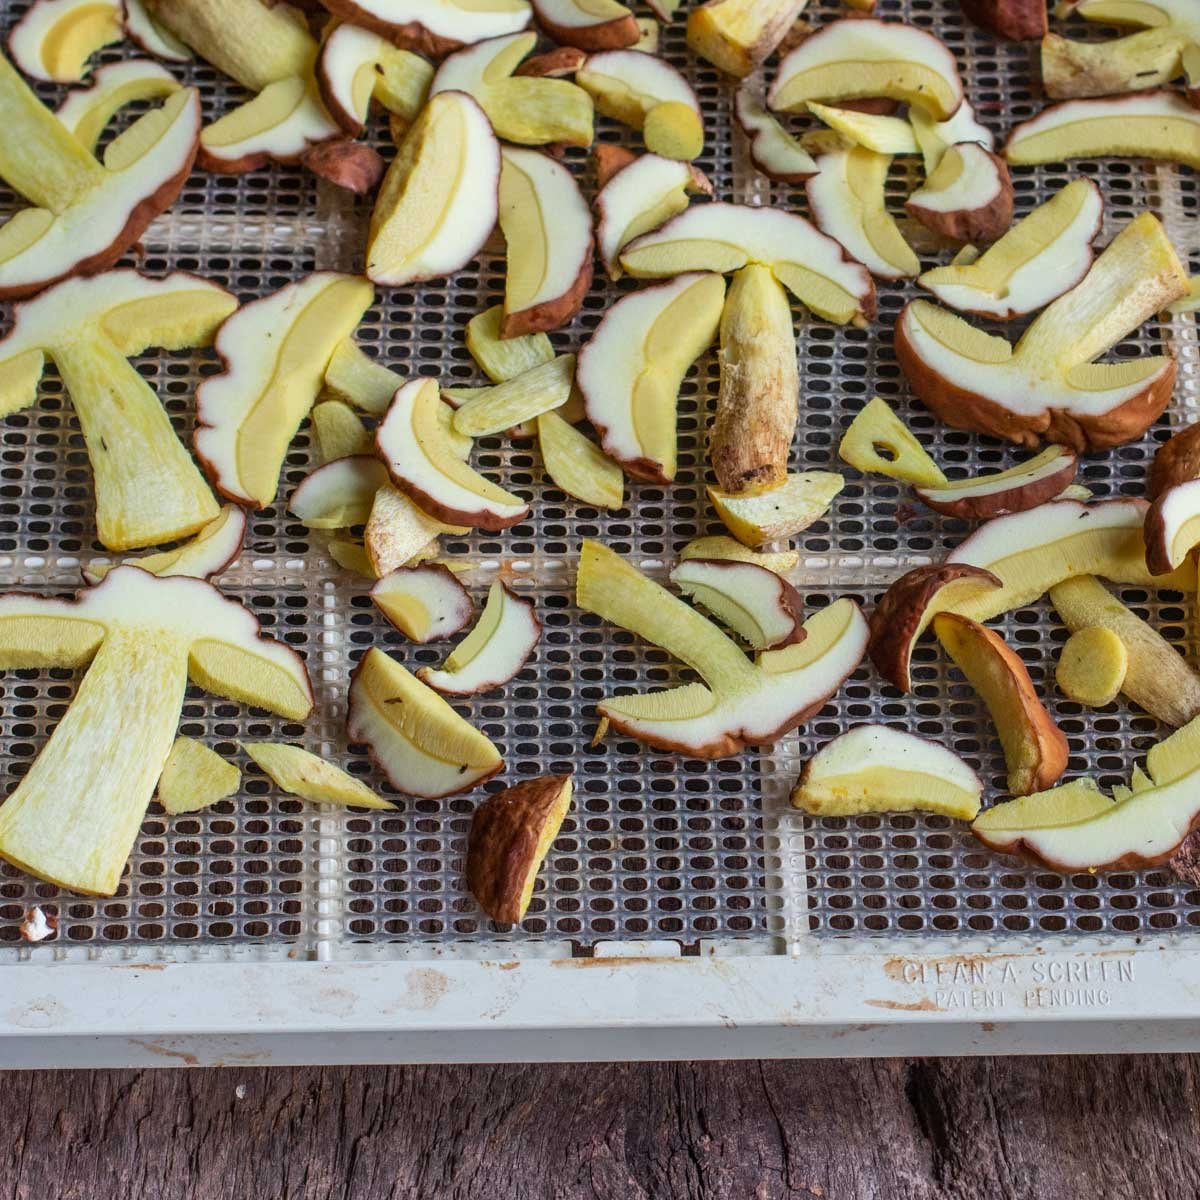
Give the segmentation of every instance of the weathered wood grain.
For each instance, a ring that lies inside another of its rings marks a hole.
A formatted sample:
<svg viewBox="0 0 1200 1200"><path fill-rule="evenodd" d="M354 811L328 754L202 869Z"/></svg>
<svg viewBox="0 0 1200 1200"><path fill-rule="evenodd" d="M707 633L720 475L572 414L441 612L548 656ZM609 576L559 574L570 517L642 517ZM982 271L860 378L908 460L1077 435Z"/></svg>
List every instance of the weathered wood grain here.
<svg viewBox="0 0 1200 1200"><path fill-rule="evenodd" d="M775 1200L782 1197L823 1197L829 1200L973 1200L980 1198L1182 1197L1200 1194L1200 1113L1196 1057L1143 1057L379 1068L11 1073L0 1076L0 1200L92 1200L133 1196L162 1200L329 1200Z"/></svg>

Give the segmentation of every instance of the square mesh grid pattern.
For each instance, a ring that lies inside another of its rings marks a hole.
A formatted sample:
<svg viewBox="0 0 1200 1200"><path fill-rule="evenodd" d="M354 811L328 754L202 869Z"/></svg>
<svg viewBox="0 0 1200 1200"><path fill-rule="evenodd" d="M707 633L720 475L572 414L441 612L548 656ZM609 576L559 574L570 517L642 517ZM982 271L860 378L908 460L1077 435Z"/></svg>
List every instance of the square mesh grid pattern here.
<svg viewBox="0 0 1200 1200"><path fill-rule="evenodd" d="M276 505L252 516L245 551L221 584L307 657L318 707L304 728L190 691L180 728L238 762L246 773L241 794L205 812L170 820L152 806L118 897L106 901L71 897L0 865L0 962L29 957L16 932L25 906L42 902L62 923L51 953L237 954L255 952L328 957L418 953L586 954L601 939L673 939L685 948L780 950L794 936L1087 931L1136 934L1200 924L1200 897L1163 871L1063 878L981 849L959 825L916 814L812 821L785 804L800 762L831 736L867 719L892 721L950 744L999 788L1004 764L986 716L958 673L926 645L918 651L913 695L892 694L864 666L806 728L767 751L713 764L662 756L615 737L593 749L594 703L615 690L675 683L684 674L661 653L573 607L573 564L582 538L597 537L663 580L677 549L693 537L722 530L705 499L704 433L718 386L715 354L707 354L688 375L680 402L680 479L670 490L631 482L629 509L614 514L585 507L553 488L530 444L484 438L475 463L534 501L530 519L510 531L444 539L446 551L476 564L464 580L479 598L500 573L535 599L545 630L534 658L505 690L460 705L506 755L505 781L575 767L577 800L548 859L523 928L497 928L480 915L461 878L467 829L480 793L435 802L400 799L397 813L361 815L317 808L275 795L237 745L247 739L299 740L389 793L361 746L347 746L343 725L349 673L370 645L380 645L412 668L439 661L442 650L409 646L373 610L359 582L329 560L324 541L288 516L287 496L314 464L305 429L289 453ZM880 318L867 330L835 328L795 311L803 409L792 461L797 468L845 470L848 482L827 520L804 532L794 579L811 610L847 594L869 606L900 571L942 555L968 528L913 506L902 487L846 469L835 457L842 431L873 393L887 397L951 476L1011 465L1015 455L1000 443L943 428L913 400L895 361L889 329L913 286L880 284ZM176 205L150 228L130 266L198 271L251 300L314 268L361 269L369 203L345 198L298 169L278 167L232 178L193 173ZM79 560L97 555L88 464L74 414L51 370L37 407L6 419L0 444L0 585L67 594L77 586ZM451 279L379 294L356 335L363 346L400 372L483 383L462 341L468 319L503 296L503 258L486 255ZM1071 741L1071 773L1094 771L1105 786L1120 781L1161 731L1122 702L1095 714L1064 701L1052 688L1053 663L1065 633L1046 604L1010 615L1001 626ZM1143 207L1158 212L1193 269L1200 269L1200 188L1189 170L1135 162L1086 162L1016 172L1018 216L1079 172L1095 178L1108 202L1102 242ZM1031 48L998 44L967 25L949 0L879 0L879 14L932 29L955 51L979 116L999 134L1041 108ZM804 190L771 184L751 171L731 129L732 87L687 51L680 19L663 31L662 52L689 76L703 107L708 142L701 162L720 198L776 204L807 214ZM1181 363L1173 409L1139 442L1087 460L1080 477L1099 495L1139 494L1152 450L1200 404L1194 322L1150 323L1116 353L1136 355L1171 346ZM4 792L14 788L67 705L78 680L71 671L13 672L0 681ZM137 365L163 398L180 437L190 440L195 384L217 367L210 353L146 354ZM1196 654L1192 598L1126 591L1123 596L1189 655ZM576 349L628 283L598 279L580 316L552 338L560 350ZM898 158L888 188L896 215L927 264L940 256L923 231L903 216L903 200L918 180L916 163ZM179 72L201 86L208 120L246 97L207 67ZM837 0L812 0L804 17L818 25L844 12ZM7 29L28 4L0 0L0 28ZM567 159L591 194L587 155L572 150ZM633 135L601 119L599 137L636 145ZM372 138L388 154L386 130L378 121ZM1076 21L1072 36L1103 35ZM0 218L16 202L0 191Z"/></svg>

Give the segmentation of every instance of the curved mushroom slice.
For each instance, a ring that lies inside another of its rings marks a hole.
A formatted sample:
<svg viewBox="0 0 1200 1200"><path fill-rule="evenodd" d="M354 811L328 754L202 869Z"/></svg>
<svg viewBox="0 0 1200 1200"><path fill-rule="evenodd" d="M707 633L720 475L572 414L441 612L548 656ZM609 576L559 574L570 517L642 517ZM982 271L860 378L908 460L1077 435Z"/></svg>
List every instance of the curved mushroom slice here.
<svg viewBox="0 0 1200 1200"><path fill-rule="evenodd" d="M774 572L756 564L725 559L690 559L680 563L671 572L670 579L688 597L713 613L755 650L780 648L805 640L803 598L793 586Z"/></svg>
<svg viewBox="0 0 1200 1200"><path fill-rule="evenodd" d="M597 245L601 259L611 279L619 279L622 273L619 257L621 250L634 239L660 226L668 219L686 209L689 203L689 193L701 192L712 195L712 186L705 176L687 163L652 154L645 154L637 158L602 186L595 199L597 218Z"/></svg>
<svg viewBox="0 0 1200 1200"><path fill-rule="evenodd" d="M1085 505L1075 501L1053 501L1020 513L995 519L978 528L949 555L946 563L963 563L981 567L1000 578L1003 587L954 606L954 611L982 622L1009 610L1026 606L1064 580L1080 575L1099 575L1118 583L1151 585L1153 578L1145 566L1142 527L1148 507L1144 501L1123 499ZM1182 581L1169 576L1153 582L1153 586L1169 587Z"/></svg>
<svg viewBox="0 0 1200 1200"><path fill-rule="evenodd" d="M894 581L878 602L870 620L870 639L868 655L882 678L904 694L912 690L911 659L914 646L938 614L972 602L1002 588L1004 583L989 571L967 564L942 563L915 567Z"/></svg>
<svg viewBox="0 0 1200 1200"><path fill-rule="evenodd" d="M217 173L242 173L256 170L270 161L295 163L310 149L341 135L341 129L324 108L315 79L310 76L292 76L269 83L256 97L232 110L204 129L201 135L199 161L204 169Z"/></svg>
<svg viewBox="0 0 1200 1200"><path fill-rule="evenodd" d="M563 822L572 798L572 777L568 774L527 780L484 799L474 812L469 836L465 872L468 887L484 912L499 923L519 924L528 909L539 870Z"/></svg>
<svg viewBox="0 0 1200 1200"><path fill-rule="evenodd" d="M691 87L677 70L661 59L641 51L616 50L593 55L576 74L576 83L591 95L599 112L642 132L647 149L664 157L689 160L698 156L703 149L704 133L699 103Z"/></svg>
<svg viewBox="0 0 1200 1200"><path fill-rule="evenodd" d="M1111 364L1093 362L1187 289L1187 277L1158 220L1146 212L1126 226L1098 258L1082 281L1041 313L1014 346L977 329L959 317L922 299L908 303L897 322L895 344L900 365L917 395L947 424L986 433L1034 448L1044 436L1081 450L1109 448L1141 435L1166 407L1172 393L1177 368L1174 358L1147 356Z"/></svg>
<svg viewBox="0 0 1200 1200"><path fill-rule="evenodd" d="M810 100L835 104L864 98L885 97L927 109L939 121L951 117L963 102L963 88L953 53L933 35L911 26L857 18L837 20L809 36L783 59L768 95L768 106L775 111L802 112Z"/></svg>
<svg viewBox="0 0 1200 1200"><path fill-rule="evenodd" d="M806 189L814 220L821 231L838 241L850 257L861 263L876 277L887 279L912 278L920 272L920 262L887 209L885 188L891 157L859 146L822 155L817 160L819 173L807 180Z"/></svg>
<svg viewBox="0 0 1200 1200"><path fill-rule="evenodd" d="M528 504L480 475L456 455L448 443L448 432L437 416L441 403L436 380L415 379L399 389L376 435L377 448L395 484L408 494L422 509L443 522L495 531L515 524L528 516Z"/></svg>
<svg viewBox="0 0 1200 1200"><path fill-rule="evenodd" d="M1200 421L1174 434L1157 449L1147 476L1146 495L1152 501L1162 495L1168 488L1200 478Z"/></svg>
<svg viewBox="0 0 1200 1200"><path fill-rule="evenodd" d="M600 716L621 732L656 747L700 758L729 757L748 745L769 745L819 711L862 660L867 640L867 624L855 602L841 598L808 619L803 642L782 649L763 651L753 663L728 636L695 610L598 543L583 542L577 578L577 605L651 642L696 671L704 681L657 692L614 697L599 704Z"/></svg>
<svg viewBox="0 0 1200 1200"><path fill-rule="evenodd" d="M168 62L183 63L192 61L193 55L185 44L151 18L145 6L145 0L123 0L124 24L126 36L143 51Z"/></svg>
<svg viewBox="0 0 1200 1200"><path fill-rule="evenodd" d="M547 412L536 418L539 448L547 474L556 486L568 495L599 508L620 509L624 504L624 476L620 468L568 421L554 412Z"/></svg>
<svg viewBox="0 0 1200 1200"><path fill-rule="evenodd" d="M330 399L316 404L310 414L312 438L319 463L325 465L337 459L373 453L374 440L359 416L349 405L340 400Z"/></svg>
<svg viewBox="0 0 1200 1200"><path fill-rule="evenodd" d="M947 516L981 520L1022 512L1058 497L1074 481L1079 459L1073 450L1061 445L1052 445L1031 459L1007 470L941 484L935 487L917 486L913 491L928 507Z"/></svg>
<svg viewBox="0 0 1200 1200"><path fill-rule="evenodd" d="M776 50L809 0L708 0L689 11L687 23L687 43L693 51L725 72L738 78L744 78Z"/></svg>
<svg viewBox="0 0 1200 1200"><path fill-rule="evenodd" d="M683 546L678 555L681 561L696 559L718 559L723 561L746 562L758 565L776 574L781 574L793 570L799 562L799 552L794 550L768 552L752 550L728 535L710 535L691 540Z"/></svg>
<svg viewBox="0 0 1200 1200"><path fill-rule="evenodd" d="M541 415L564 406L572 393L576 355L562 355L525 373L489 388L470 389L475 394L456 408L453 417L453 428L458 434L471 438L490 436L512 428Z"/></svg>
<svg viewBox="0 0 1200 1200"><path fill-rule="evenodd" d="M187 737L180 736L175 739L167 758L157 785L157 798L166 813L173 816L199 811L229 797L240 789L242 774L240 769L204 744Z"/></svg>
<svg viewBox="0 0 1200 1200"><path fill-rule="evenodd" d="M458 714L446 701L381 650L372 647L355 670L349 690L347 728L350 740L366 744L392 786L404 793L430 800L468 791L498 773L505 763L493 743Z"/></svg>
<svg viewBox="0 0 1200 1200"><path fill-rule="evenodd" d="M802 182L818 171L817 164L803 145L785 129L756 96L743 86L736 92L734 112L735 119L749 141L749 154L755 167L770 178L783 183Z"/></svg>
<svg viewBox="0 0 1200 1200"><path fill-rule="evenodd" d="M397 569L382 577L370 590L371 600L392 625L414 642L423 644L452 637L466 627L474 614L474 605L467 591L447 567L437 564L424 564L420 566Z"/></svg>
<svg viewBox="0 0 1200 1200"><path fill-rule="evenodd" d="M1014 191L1007 166L1002 158L976 143L964 143L948 148L922 187L910 195L905 205L909 214L939 236L959 241L989 243L1001 237L1011 226L1014 208Z"/></svg>
<svg viewBox="0 0 1200 1200"><path fill-rule="evenodd" d="M1150 158L1177 162L1200 168L1200 111L1172 91L1160 90L1126 96L1069 101L1049 106L1033 118L1017 125L1010 134L1003 153L1011 164L1026 165L1063 162L1075 158L1114 157Z"/></svg>
<svg viewBox="0 0 1200 1200"><path fill-rule="evenodd" d="M80 570L86 584L97 584L118 565L131 565L158 576L182 575L205 579L221 574L239 555L243 545L247 522L244 510L234 505L225 505L219 516L201 529L194 539L174 549L118 563L91 562Z"/></svg>
<svg viewBox="0 0 1200 1200"><path fill-rule="evenodd" d="M923 158L927 177L934 173L946 151L954 146L969 143L977 144L987 151L995 149L995 137L990 130L979 122L969 101L964 99L958 110L947 121L938 121L922 107L911 107L908 116L914 138Z"/></svg>
<svg viewBox="0 0 1200 1200"><path fill-rule="evenodd" d="M616 0L531 0L537 22L555 42L590 52L619 49L633 45L641 38L641 31L631 10Z"/></svg>
<svg viewBox="0 0 1200 1200"><path fill-rule="evenodd" d="M533 14L528 0L322 0L324 7L341 19L386 37L396 45L434 59L483 40L519 32L529 26Z"/></svg>
<svg viewBox="0 0 1200 1200"><path fill-rule="evenodd" d="M540 637L541 627L532 602L518 595L502 583L492 583L483 611L474 628L450 653L440 669L423 668L416 673L420 680L442 694L465 696L496 690L517 676L531 656Z"/></svg>
<svg viewBox="0 0 1200 1200"><path fill-rule="evenodd" d="M586 91L569 80L513 74L537 44L537 33L529 32L491 39L453 54L440 66L431 86L431 95L452 90L468 94L482 107L498 137L506 141L526 145L562 144L588 146L593 140L593 102Z"/></svg>
<svg viewBox="0 0 1200 1200"><path fill-rule="evenodd" d="M670 484L676 471L676 403L685 372L714 339L720 318L726 289L721 276L712 274L685 274L669 282L623 296L611 307L577 357L576 383L583 395L587 416L599 434L604 451L636 477Z"/></svg>
<svg viewBox="0 0 1200 1200"><path fill-rule="evenodd" d="M1147 514L1145 526L1146 556L1147 567L1154 576L1168 574L1182 565L1191 551L1200 541L1200 480L1191 480L1169 487L1156 497Z"/></svg>
<svg viewBox="0 0 1200 1200"><path fill-rule="evenodd" d="M500 336L509 337L556 329L571 319L579 310L592 279L593 242L591 213L570 171L550 157L536 151L511 147L503 149L499 191L499 223L506 242L505 312Z"/></svg>
<svg viewBox="0 0 1200 1200"><path fill-rule="evenodd" d="M844 486L844 478L836 472L807 471L789 474L783 483L766 491L732 494L710 486L707 493L719 517L734 536L746 546L756 548L773 541L789 539L821 519Z"/></svg>
<svg viewBox="0 0 1200 1200"><path fill-rule="evenodd" d="M975 773L960 757L944 747L920 737L883 725L860 725L832 739L806 761L791 796L792 806L816 816L851 816L869 813L923 811L962 820L971 820L979 813L983 784Z"/></svg>
<svg viewBox="0 0 1200 1200"><path fill-rule="evenodd" d="M93 73L91 87L70 92L55 114L59 120L89 152L94 153L100 137L116 112L130 103L164 98L180 90L181 86L170 72L156 63L145 60L128 60L100 67Z"/></svg>
<svg viewBox="0 0 1200 1200"><path fill-rule="evenodd" d="M176 199L196 156L201 117L198 91L190 87L168 97L162 107L146 113L106 147L102 166L50 111L41 104L6 59L0 56L0 108L5 112L8 135L0 140L0 177L35 206L19 211L0 228L0 301L31 294L73 274L93 274L110 266L138 239L152 220Z"/></svg>
<svg viewBox="0 0 1200 1200"><path fill-rule="evenodd" d="M293 491L289 501L289 511L308 527L314 529L340 529L363 524L369 519L376 492L389 481L387 471L383 464L370 453L335 459L319 467L307 476Z"/></svg>
<svg viewBox="0 0 1200 1200"><path fill-rule="evenodd" d="M1007 853L1026 853L1055 870L1067 872L1136 869L1165 861L1200 821L1200 729L1194 721L1152 748L1147 756L1145 773L1136 769L1120 800L1109 799L1090 778L1081 778L1054 789L992 807L977 818L971 829L984 844Z"/></svg>
<svg viewBox="0 0 1200 1200"><path fill-rule="evenodd" d="M160 578L132 567L121 567L71 601L12 594L0 598L0 667L88 667L71 705L20 784L0 810L0 855L20 869L76 892L113 895L174 740L188 682L235 701L261 707L294 720L303 720L312 709L312 692L302 659L284 644L266 640L254 615L203 581L182 577Z"/></svg>
<svg viewBox="0 0 1200 1200"><path fill-rule="evenodd" d="M376 282L392 287L452 274L473 259L491 235L498 217L498 192L501 163L499 145L485 114L469 96L455 91L432 96L405 137L384 178L371 219L367 249L367 276Z"/></svg>
<svg viewBox="0 0 1200 1200"><path fill-rule="evenodd" d="M383 799L358 779L320 757L298 746L265 742L242 743L242 749L282 791L312 802L369 809L395 811L396 805Z"/></svg>
<svg viewBox="0 0 1200 1200"><path fill-rule="evenodd" d="M315 401L335 347L351 334L375 296L371 284L359 277L331 272L317 272L247 305L223 325L214 344L225 370L205 380L197 390L197 424L193 446L218 490L229 498L258 509L272 504L288 448Z"/></svg>
<svg viewBox="0 0 1200 1200"><path fill-rule="evenodd" d="M963 13L971 22L1001 38L1016 41L1033 41L1045 36L1048 26L1046 0L959 0Z"/></svg>
<svg viewBox="0 0 1200 1200"><path fill-rule="evenodd" d="M105 46L121 41L124 35L120 0L35 0L9 33L8 48L15 63L26 75L43 82L72 83L81 81L88 72L88 58Z"/></svg>
<svg viewBox="0 0 1200 1200"><path fill-rule="evenodd" d="M662 278L687 271L710 270L728 274L750 263L769 267L780 282L814 313L837 323L863 323L875 313L875 290L868 270L845 259L840 245L800 216L780 210L719 202L692 208L626 246L619 259L626 272L638 278Z"/></svg>
<svg viewBox="0 0 1200 1200"><path fill-rule="evenodd" d="M326 109L342 129L352 137L360 135L367 126L372 99L410 123L415 120L424 103L434 75L433 68L420 56L395 47L377 34L350 24L336 26L323 43L316 65L316 77Z"/></svg>
<svg viewBox="0 0 1200 1200"><path fill-rule="evenodd" d="M956 310L1003 319L1024 315L1045 306L1081 281L1093 262L1092 241L1100 230L1104 202L1094 181L1082 178L1073 181L1011 228L1002 238L970 263L938 267L921 275L918 282L934 294L939 301Z"/></svg>
<svg viewBox="0 0 1200 1200"><path fill-rule="evenodd" d="M1001 742L1008 771L1007 790L1016 796L1041 791L1055 783L1066 769L1069 753L1067 739L1041 703L1023 661L996 632L956 613L944 612L934 618L933 627L935 635L984 702Z"/></svg>
<svg viewBox="0 0 1200 1200"><path fill-rule="evenodd" d="M908 120L890 115L865 112L821 104L811 100L807 105L807 110L840 136L844 142L879 154L894 155L918 154L919 148L913 127ZM959 111L967 105L965 100Z"/></svg>
<svg viewBox="0 0 1200 1200"><path fill-rule="evenodd" d="M117 270L97 277L67 280L16 307L13 329L0 343L0 411L7 415L36 402L44 358L53 359L80 422L95 482L97 535L112 550L127 550L185 538L215 519L220 511L206 482L176 435L157 395L127 359L156 344L168 349L210 344L220 324L238 305L224 288L181 272L157 280L130 270Z"/></svg>
<svg viewBox="0 0 1200 1200"><path fill-rule="evenodd" d="M941 487L948 482L944 474L913 434L884 400L876 396L853 418L838 447L839 457L865 474L873 472L922 486Z"/></svg>

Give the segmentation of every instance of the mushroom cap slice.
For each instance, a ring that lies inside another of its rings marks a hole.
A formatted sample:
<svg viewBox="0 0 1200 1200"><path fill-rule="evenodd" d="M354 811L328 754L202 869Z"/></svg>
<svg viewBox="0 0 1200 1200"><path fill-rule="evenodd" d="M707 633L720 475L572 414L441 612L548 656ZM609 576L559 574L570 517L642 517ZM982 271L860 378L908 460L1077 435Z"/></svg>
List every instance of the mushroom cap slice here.
<svg viewBox="0 0 1200 1200"><path fill-rule="evenodd" d="M124 36L120 0L35 0L9 33L8 48L13 60L25 74L42 82L55 83L79 83L88 73L88 58L105 46L120 41Z"/></svg>
<svg viewBox="0 0 1200 1200"><path fill-rule="evenodd" d="M1186 560L1189 553L1200 541L1200 480L1191 480L1168 487L1155 498L1147 514L1145 525L1146 559L1148 569L1156 576L1165 575L1179 568Z"/></svg>
<svg viewBox="0 0 1200 1200"><path fill-rule="evenodd" d="M841 246L802 217L781 210L719 202L691 208L627 245L619 257L625 271L638 278L660 278L703 269L727 274L753 262L770 268L780 282L816 314L837 323L863 322L875 314L875 287L865 266L846 260Z"/></svg>
<svg viewBox="0 0 1200 1200"><path fill-rule="evenodd" d="M85 148L94 153L100 137L117 111L131 103L164 98L180 90L181 86L172 74L157 63L146 60L131 59L105 65L94 71L90 87L70 91L56 111L59 120Z"/></svg>
<svg viewBox="0 0 1200 1200"><path fill-rule="evenodd" d="M886 725L859 725L832 739L806 761L791 796L792 805L815 816L847 816L880 812L924 811L967 821L977 816L984 786L976 774L960 757L941 745Z"/></svg>
<svg viewBox="0 0 1200 1200"><path fill-rule="evenodd" d="M372 454L360 454L335 459L319 467L307 476L293 491L288 504L289 511L310 529L343 529L366 523L369 518L377 491L388 482L388 474L384 465Z"/></svg>
<svg viewBox="0 0 1200 1200"><path fill-rule="evenodd" d="M474 614L474 605L467 591L450 570L444 565L434 563L398 569L379 579L370 591L371 600L391 624L415 642L423 644L452 637L466 627Z"/></svg>
<svg viewBox="0 0 1200 1200"><path fill-rule="evenodd" d="M768 95L768 106L775 111L799 112L811 100L835 104L850 100L883 96L925 108L940 121L952 116L963 102L963 88L953 53L934 36L912 26L869 19L838 19L808 37L782 60Z"/></svg>
<svg viewBox="0 0 1200 1200"><path fill-rule="evenodd" d="M1002 236L1011 227L1014 208L1014 192L1007 165L1002 158L978 144L969 142L947 148L921 188L911 194L905 204L907 212L936 234L960 242L990 243Z"/></svg>
<svg viewBox="0 0 1200 1200"><path fill-rule="evenodd" d="M487 117L473 99L461 92L445 92L432 96L405 137L383 180L371 219L367 251L367 276L377 283L398 286L454 273L475 257L493 231L498 215L498 191L501 163L499 146Z"/></svg>
<svg viewBox="0 0 1200 1200"><path fill-rule="evenodd" d="M793 586L775 572L751 562L726 559L703 559L692 558L680 562L671 572L671 581L687 596L716 615L755 650L780 648L804 640L803 599Z"/></svg>
<svg viewBox="0 0 1200 1200"><path fill-rule="evenodd" d="M351 740L365 743L391 784L401 792L430 800L467 791L499 772L505 764L496 747L437 694L380 649L370 649L354 672L349 693L347 728Z"/></svg>
<svg viewBox="0 0 1200 1200"><path fill-rule="evenodd" d="M1009 469L980 476L946 482L935 487L917 486L913 491L927 506L944 515L977 520L984 520L1024 511L1056 498L1073 482L1078 468L1078 456L1067 446L1051 445L1034 457Z"/></svg>
<svg viewBox="0 0 1200 1200"><path fill-rule="evenodd" d="M272 504L289 445L315 402L334 349L351 334L375 296L371 283L359 277L331 272L316 272L242 308L221 327L214 345L225 369L221 374L206 379L197 390L198 423L193 446L219 491L237 502L259 508Z"/></svg>
<svg viewBox="0 0 1200 1200"><path fill-rule="evenodd" d="M129 40L145 52L165 61L183 63L191 61L193 56L188 47L181 41L151 18L145 6L145 0L123 0L125 33Z"/></svg>
<svg viewBox="0 0 1200 1200"><path fill-rule="evenodd" d="M755 167L770 178L785 183L802 182L818 171L818 166L804 146L785 129L763 104L747 87L743 86L736 92L734 113L735 119L749 140L749 153Z"/></svg>
<svg viewBox="0 0 1200 1200"><path fill-rule="evenodd" d="M555 42L592 52L619 49L633 45L641 38L641 31L631 10L616 0L531 0L537 22Z"/></svg>
<svg viewBox="0 0 1200 1200"><path fill-rule="evenodd" d="M360 136L367 124L373 99L379 99L383 105L411 122L416 118L423 104L433 77L433 68L419 56L393 46L379 35L351 24L337 26L323 42L316 66L316 76L322 100L328 112L345 132L353 137Z"/></svg>
<svg viewBox="0 0 1200 1200"><path fill-rule="evenodd" d="M460 48L487 39L515 33L528 28L533 16L528 0L321 0L325 8L341 19L384 36L400 47L436 59Z"/></svg>

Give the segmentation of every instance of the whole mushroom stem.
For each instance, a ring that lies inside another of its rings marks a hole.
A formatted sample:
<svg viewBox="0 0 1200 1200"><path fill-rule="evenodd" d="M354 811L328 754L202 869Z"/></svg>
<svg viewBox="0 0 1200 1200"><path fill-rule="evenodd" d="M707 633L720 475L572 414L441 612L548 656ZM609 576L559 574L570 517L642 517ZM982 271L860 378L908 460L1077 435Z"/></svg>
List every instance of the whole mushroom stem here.
<svg viewBox="0 0 1200 1200"><path fill-rule="evenodd" d="M723 490L732 493L773 488L786 480L788 459L797 420L799 382L791 311L786 292L768 267L752 264L737 271L727 293L720 328L720 390L711 438L711 461Z"/></svg>
<svg viewBox="0 0 1200 1200"><path fill-rule="evenodd" d="M207 483L176 435L157 395L117 348L105 338L91 337L55 346L54 358L81 424L95 480L97 530L101 542L110 549L122 550L156 544L194 532L216 517L219 510Z"/></svg>
<svg viewBox="0 0 1200 1200"><path fill-rule="evenodd" d="M0 53L0 129L10 131L0 138L0 176L15 190L37 207L60 214L104 174L104 170L47 107L41 104L4 55Z"/></svg>
<svg viewBox="0 0 1200 1200"><path fill-rule="evenodd" d="M112 629L100 647L72 703L23 781L0 809L0 855L18 867L72 889L93 894L114 893L175 736L187 683L187 642L167 632L131 629ZM81 844L92 848L85 857L78 852Z"/></svg>

